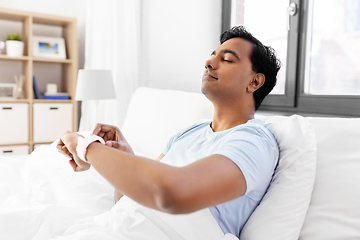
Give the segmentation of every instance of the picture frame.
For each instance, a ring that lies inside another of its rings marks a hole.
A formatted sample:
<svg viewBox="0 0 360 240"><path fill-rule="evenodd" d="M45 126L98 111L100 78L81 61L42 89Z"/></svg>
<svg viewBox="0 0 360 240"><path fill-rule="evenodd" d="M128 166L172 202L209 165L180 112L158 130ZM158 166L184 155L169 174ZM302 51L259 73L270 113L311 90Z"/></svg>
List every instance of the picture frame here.
<svg viewBox="0 0 360 240"><path fill-rule="evenodd" d="M14 83L0 83L0 99L16 99L17 89L17 85Z"/></svg>
<svg viewBox="0 0 360 240"><path fill-rule="evenodd" d="M36 57L52 58L61 59L66 59L66 51L65 42L64 38L49 37L41 36L33 36L32 42L33 42L32 46L33 50L33 56Z"/></svg>

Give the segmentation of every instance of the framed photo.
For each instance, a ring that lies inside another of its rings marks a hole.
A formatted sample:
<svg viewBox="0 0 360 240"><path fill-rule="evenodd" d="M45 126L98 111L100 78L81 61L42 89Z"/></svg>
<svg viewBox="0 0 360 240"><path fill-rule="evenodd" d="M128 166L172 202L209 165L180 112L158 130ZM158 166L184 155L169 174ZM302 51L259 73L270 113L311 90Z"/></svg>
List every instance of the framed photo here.
<svg viewBox="0 0 360 240"><path fill-rule="evenodd" d="M0 83L0 99L16 99L16 93L17 85L12 83Z"/></svg>
<svg viewBox="0 0 360 240"><path fill-rule="evenodd" d="M66 59L66 54L65 43L64 38L47 37L39 36L33 36L33 56L36 57L54 58L61 59Z"/></svg>

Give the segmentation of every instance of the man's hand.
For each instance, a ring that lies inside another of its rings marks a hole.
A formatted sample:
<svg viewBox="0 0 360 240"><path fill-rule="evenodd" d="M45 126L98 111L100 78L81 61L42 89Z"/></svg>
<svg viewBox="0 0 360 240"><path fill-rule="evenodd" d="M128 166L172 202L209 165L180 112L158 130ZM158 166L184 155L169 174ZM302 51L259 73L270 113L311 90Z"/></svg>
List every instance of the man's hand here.
<svg viewBox="0 0 360 240"><path fill-rule="evenodd" d="M69 163L75 171L84 171L89 169L90 168L90 164L80 159L77 154L76 149L79 137L84 137L78 134L70 131L68 131L62 135L57 145L57 148L59 152L70 158Z"/></svg>
<svg viewBox="0 0 360 240"><path fill-rule="evenodd" d="M125 138L118 127L115 126L102 124L98 123L95 128L92 134L102 137L106 143L104 144L106 145L113 148L132 154L134 154L134 153L131 147L127 142ZM115 189L114 197L115 199L115 203L119 201L119 200L123 195L121 192Z"/></svg>
<svg viewBox="0 0 360 240"><path fill-rule="evenodd" d="M134 154L134 153L131 147L128 143L118 127L115 126L102 124L98 123L95 128L92 134L102 137L106 143L107 146L115 148L128 153Z"/></svg>

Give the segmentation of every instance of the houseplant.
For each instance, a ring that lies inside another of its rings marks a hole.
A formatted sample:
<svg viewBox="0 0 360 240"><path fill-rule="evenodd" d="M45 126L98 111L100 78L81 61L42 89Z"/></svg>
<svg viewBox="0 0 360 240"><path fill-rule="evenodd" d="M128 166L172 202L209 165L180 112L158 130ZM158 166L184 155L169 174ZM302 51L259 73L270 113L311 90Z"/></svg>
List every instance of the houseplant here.
<svg viewBox="0 0 360 240"><path fill-rule="evenodd" d="M21 41L22 39L20 34L16 33L10 33L12 34L7 34L6 41L6 51L8 56L15 57L23 56L24 43Z"/></svg>

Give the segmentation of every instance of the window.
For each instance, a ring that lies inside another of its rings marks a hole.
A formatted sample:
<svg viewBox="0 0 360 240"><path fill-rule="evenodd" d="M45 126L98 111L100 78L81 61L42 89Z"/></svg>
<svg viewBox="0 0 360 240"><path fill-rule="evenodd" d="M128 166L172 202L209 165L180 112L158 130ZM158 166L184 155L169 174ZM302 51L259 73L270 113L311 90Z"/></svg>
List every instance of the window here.
<svg viewBox="0 0 360 240"><path fill-rule="evenodd" d="M354 116L360 116L360 0L271 0L223 0L223 30L236 25L243 25L256 37L265 44L274 48L283 65L278 76L278 84L264 102L260 109L283 111L298 113L315 113Z"/></svg>

